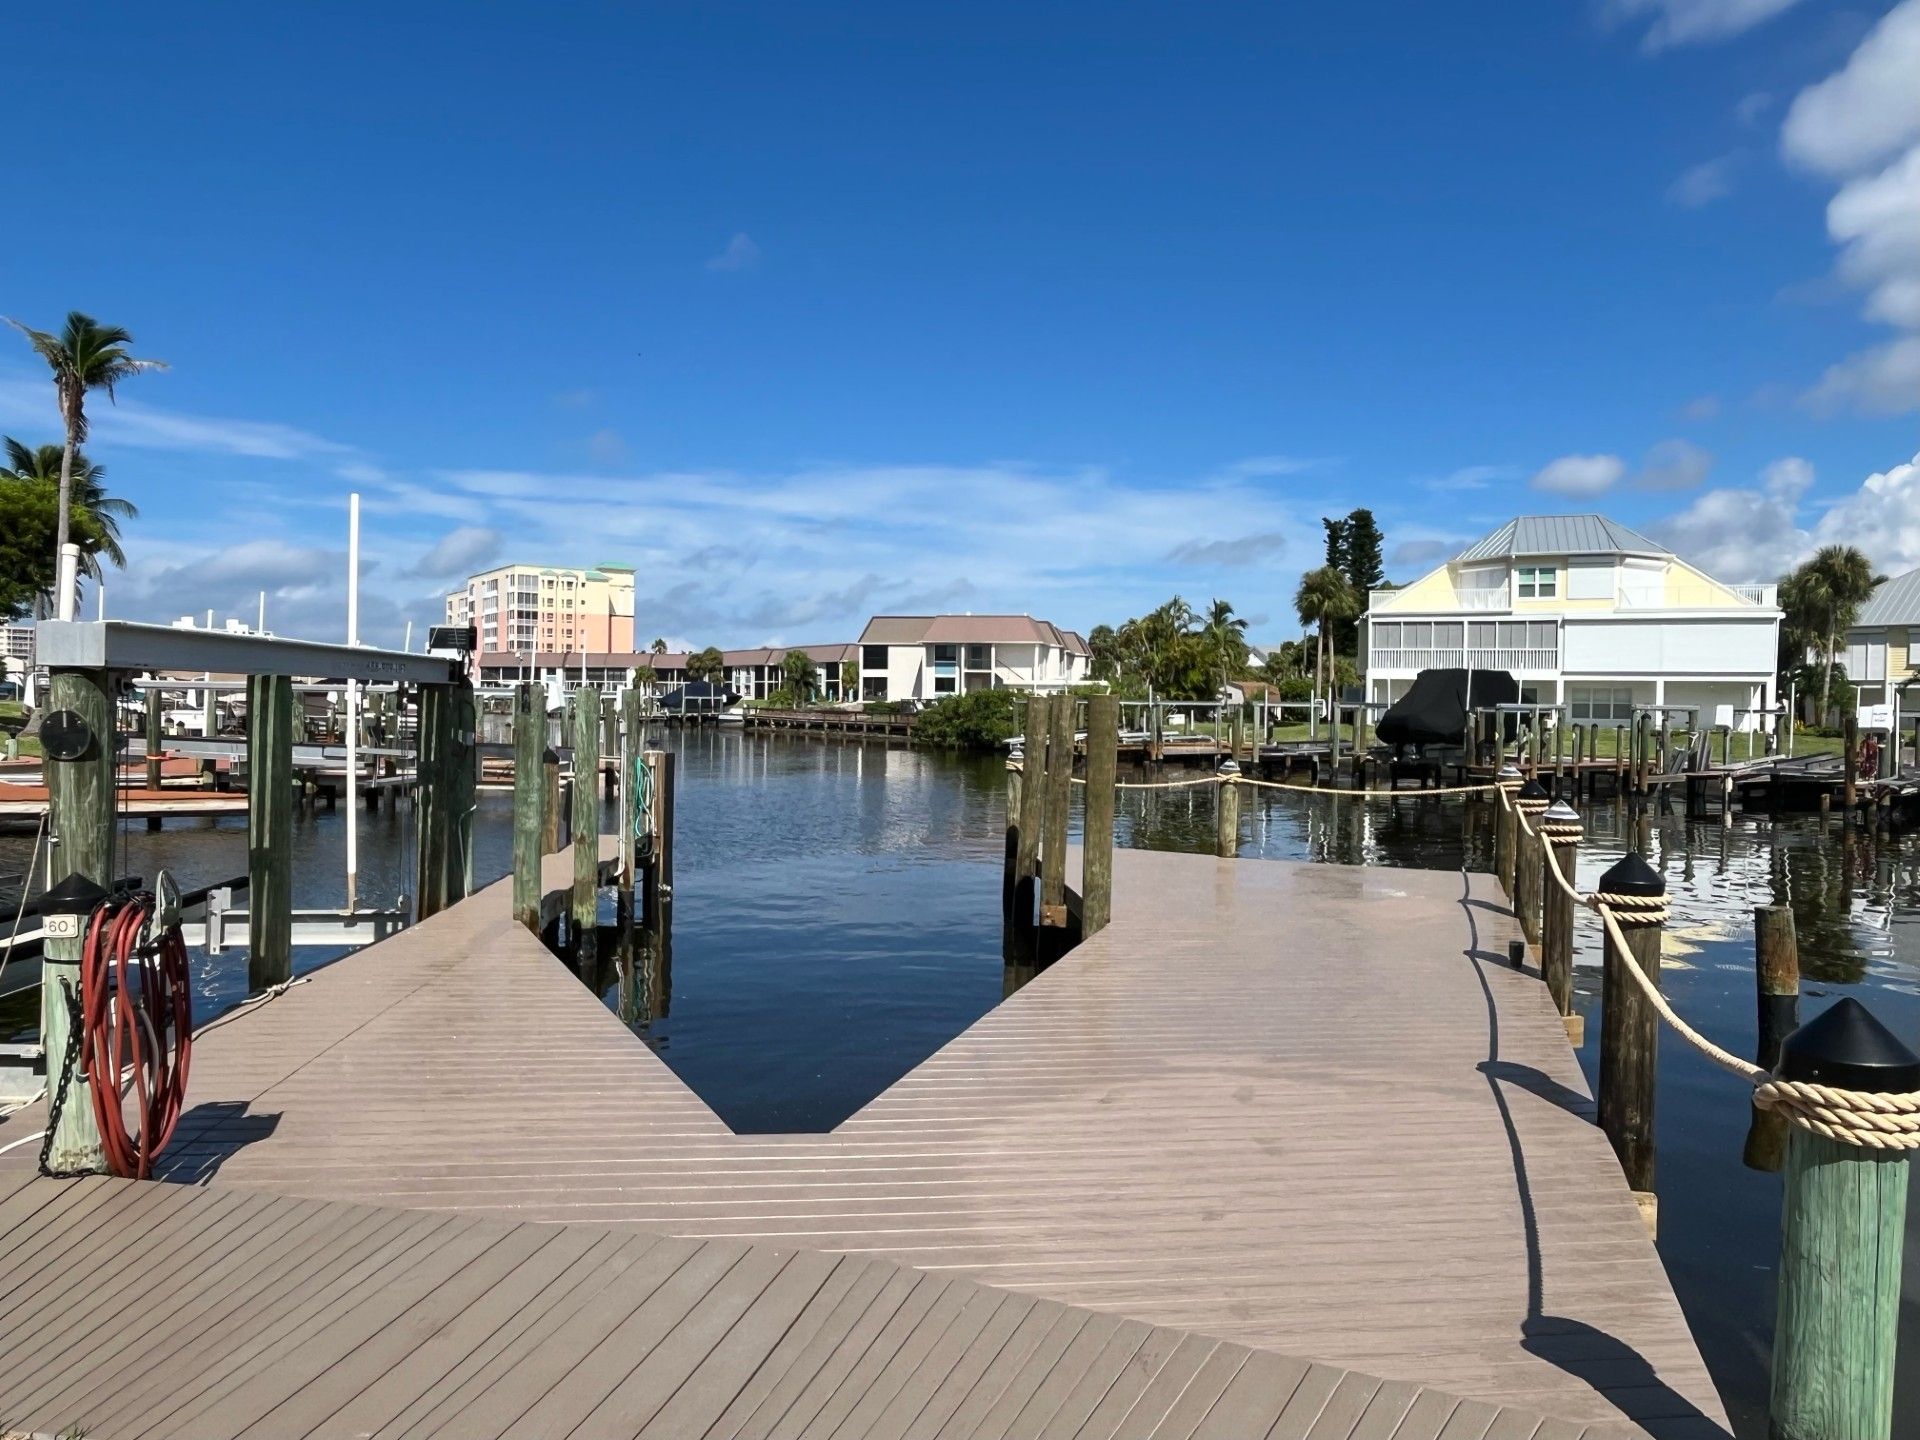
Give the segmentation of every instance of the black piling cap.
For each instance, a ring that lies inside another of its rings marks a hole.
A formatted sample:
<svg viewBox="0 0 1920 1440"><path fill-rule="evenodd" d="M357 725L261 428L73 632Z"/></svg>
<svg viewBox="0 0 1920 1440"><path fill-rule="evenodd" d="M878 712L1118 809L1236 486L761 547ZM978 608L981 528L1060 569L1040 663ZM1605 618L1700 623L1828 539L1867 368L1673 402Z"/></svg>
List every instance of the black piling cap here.
<svg viewBox="0 0 1920 1440"><path fill-rule="evenodd" d="M109 897L109 892L77 871L70 874L58 883L44 892L41 904L41 913L52 915L88 915Z"/></svg>
<svg viewBox="0 0 1920 1440"><path fill-rule="evenodd" d="M1521 800L1532 801L1537 800L1544 801L1552 799L1549 793L1536 779L1531 779L1519 790L1517 798Z"/></svg>
<svg viewBox="0 0 1920 1440"><path fill-rule="evenodd" d="M1870 1093L1901 1093L1920 1090L1920 1056L1915 1055L1859 1002L1851 998L1843 998L1794 1031L1782 1042L1779 1072L1783 1079L1816 1083Z"/></svg>
<svg viewBox="0 0 1920 1440"><path fill-rule="evenodd" d="M1664 880L1637 851L1630 851L1603 874L1596 887L1599 893L1646 897L1663 896L1666 892Z"/></svg>

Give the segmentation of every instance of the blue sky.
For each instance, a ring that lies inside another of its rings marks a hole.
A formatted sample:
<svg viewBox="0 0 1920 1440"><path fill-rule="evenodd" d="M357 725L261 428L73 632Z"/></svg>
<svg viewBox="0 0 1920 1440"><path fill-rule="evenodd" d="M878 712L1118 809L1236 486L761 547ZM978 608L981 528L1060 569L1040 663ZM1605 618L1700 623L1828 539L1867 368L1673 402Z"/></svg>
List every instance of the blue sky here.
<svg viewBox="0 0 1920 1440"><path fill-rule="evenodd" d="M1814 0L1538 0L1523 5L472 5L13 9L2 23L15 79L2 159L16 217L0 265L0 312L48 327L73 306L126 326L171 368L97 404L95 455L142 512L110 614L250 613L263 587L275 629L340 634L346 492L366 496L366 628L389 643L466 569L500 559L636 565L643 630L699 645L846 639L876 609L1023 609L1082 627L1140 612L1171 593L1229 598L1270 637L1293 631L1292 587L1320 550L1319 516L1372 505L1401 580L1513 513L1597 509L1647 528L1735 579L1771 576L1819 540L1852 539L1890 570L1920 564L1920 0L1849 8ZM23 343L0 343L0 428L33 442L57 437L51 392Z"/></svg>

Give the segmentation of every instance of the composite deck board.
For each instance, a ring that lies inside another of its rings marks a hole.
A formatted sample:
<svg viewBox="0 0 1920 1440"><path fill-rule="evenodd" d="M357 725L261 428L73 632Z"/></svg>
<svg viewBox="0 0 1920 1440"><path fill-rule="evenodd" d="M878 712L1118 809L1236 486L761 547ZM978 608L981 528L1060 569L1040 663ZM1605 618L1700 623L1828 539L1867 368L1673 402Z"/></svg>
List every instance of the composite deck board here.
<svg viewBox="0 0 1920 1440"><path fill-rule="evenodd" d="M726 1399L741 1437L867 1424L866 1387L891 1388L940 1425L1028 1424L1036 1394L1043 1427L1072 1406L1121 1430L1202 1423L1248 1391L1209 1356L1167 1396L1090 1338L1073 1355L1116 1372L1105 1391L1021 1377L1022 1358L1072 1345L1089 1310L1270 1353L1587 1425L1636 1420L1654 1435L1713 1434L1725 1417L1608 1146L1591 1124L1592 1100L1539 980L1504 965L1512 921L1487 877L1117 852L1113 922L826 1135L737 1135L509 916L505 882L208 1029L197 1045L190 1109L166 1158L167 1178L215 1187L400 1208L431 1216L541 1222L899 1263L1057 1303L1073 1334L1027 1336L1036 1309L982 1320L994 1355L963 1349L951 1306L893 1324L906 1297L864 1271L849 1274L843 1298L867 1291L867 1312L800 1301L801 1311L865 1347L851 1360L787 1332L770 1349L812 1369L804 1385L766 1378ZM460 1433L534 1353L553 1353L538 1319L489 1328L391 1434ZM32 1150L0 1156L0 1248L57 1221L15 1186ZM1382 1384L1346 1428L1364 1434L1399 1392ZM617 1296L611 1286L558 1326L569 1333ZM1331 1427L1360 1399L1348 1385L1324 1405ZM35 1126L30 1111L0 1124L0 1146ZM710 1366L686 1379L703 1394L725 1385ZM370 1336L348 1355L384 1356L395 1342ZM559 1279L547 1279L543 1314L568 1303ZM569 876L564 853L549 860L554 887ZM697 945L682 942L679 965L698 965Z"/></svg>

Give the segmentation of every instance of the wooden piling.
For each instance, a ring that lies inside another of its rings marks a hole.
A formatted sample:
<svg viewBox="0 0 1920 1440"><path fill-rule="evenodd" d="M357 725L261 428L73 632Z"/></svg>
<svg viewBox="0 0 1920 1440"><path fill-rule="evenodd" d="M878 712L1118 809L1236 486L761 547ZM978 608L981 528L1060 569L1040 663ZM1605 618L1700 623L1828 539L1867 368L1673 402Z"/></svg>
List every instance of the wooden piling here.
<svg viewBox="0 0 1920 1440"><path fill-rule="evenodd" d="M1843 779L1842 794L1844 823L1850 825L1854 823L1857 798L1858 730L1857 716L1850 714L1845 717L1843 728Z"/></svg>
<svg viewBox="0 0 1920 1440"><path fill-rule="evenodd" d="M513 917L537 936L541 929L541 861L546 849L549 773L545 758L550 754L545 735L544 689L536 682L526 681L515 688L512 737L514 746Z"/></svg>
<svg viewBox="0 0 1920 1440"><path fill-rule="evenodd" d="M1236 858L1238 852L1240 803L1239 766L1229 759L1220 766L1219 780L1215 787L1216 809L1216 854L1222 858Z"/></svg>
<svg viewBox="0 0 1920 1440"><path fill-rule="evenodd" d="M641 775L645 722L642 710L642 695L638 689L630 688L621 694L619 742L614 752L619 758L620 866L619 888L630 907L635 888L638 863L637 831L645 818L641 810L643 796Z"/></svg>
<svg viewBox="0 0 1920 1440"><path fill-rule="evenodd" d="M1091 697L1087 703L1087 750L1085 800L1083 822L1082 936L1087 939L1105 927L1111 918L1112 871L1118 732L1118 701L1109 695Z"/></svg>
<svg viewBox="0 0 1920 1440"><path fill-rule="evenodd" d="M1567 886L1577 886L1577 858L1584 827L1578 813L1563 801L1552 806L1542 815L1540 825L1542 837L1540 879L1542 977L1575 1047L1584 1042L1584 1020L1573 1011L1573 944L1576 916L1576 899L1554 880L1546 865L1549 852Z"/></svg>
<svg viewBox="0 0 1920 1440"><path fill-rule="evenodd" d="M1019 923L1030 924L1033 919L1034 893L1038 875L1045 803L1045 779L1048 759L1047 752L1048 718L1047 701L1038 694L1027 697L1023 751L1018 841L1015 858L1015 913Z"/></svg>
<svg viewBox="0 0 1920 1440"><path fill-rule="evenodd" d="M49 793L49 875L54 885L75 874L104 890L110 887L116 759L113 710L106 671L55 669L49 678L47 714L72 713L86 728L89 740L77 759L48 759L44 765ZM82 938L45 940L41 990L41 1040L46 1056L48 1094L59 1101L59 1112L46 1158L49 1169L59 1173L104 1173L106 1166L80 1060L76 1054L64 1096L55 1095L69 1047L72 1013L80 1003L79 974Z"/></svg>
<svg viewBox="0 0 1920 1440"><path fill-rule="evenodd" d="M291 813L294 800L292 764L293 687L290 676L252 675L247 680L248 806L248 986L254 994L292 979L292 876Z"/></svg>
<svg viewBox="0 0 1920 1440"><path fill-rule="evenodd" d="M1791 909L1785 905L1767 905L1754 908L1757 1011L1757 1064L1771 1071L1779 1062L1782 1041L1798 1026L1799 968L1795 923ZM1747 1167L1769 1172L1781 1169L1787 1144L1787 1123L1780 1113L1754 1106L1742 1158Z"/></svg>
<svg viewBox="0 0 1920 1440"><path fill-rule="evenodd" d="M416 915L423 920L464 899L471 892L473 823L477 777L474 695L470 686L464 683L421 686L416 767Z"/></svg>
<svg viewBox="0 0 1920 1440"><path fill-rule="evenodd" d="M1660 973L1663 924L1659 911L1619 910L1615 917L1627 943L1624 952L1607 930L1604 958L1598 1110L1600 1122L1622 1165L1629 1186L1650 1216L1655 1174L1655 1110L1659 1019L1656 1011L1624 967L1633 964L1658 987ZM1637 852L1630 852L1599 880L1598 893L1650 899L1665 897L1664 881Z"/></svg>
<svg viewBox="0 0 1920 1440"><path fill-rule="evenodd" d="M1065 855L1069 825L1074 729L1074 697L1056 694L1049 702L1048 754L1041 842L1041 924L1060 927L1067 923L1065 884Z"/></svg>
<svg viewBox="0 0 1920 1440"><path fill-rule="evenodd" d="M1023 796L1024 756L1010 756L1005 763L1005 778L1006 782L1002 893L1003 921L1010 923L1014 916L1020 886L1018 873L1021 832L1020 820Z"/></svg>
<svg viewBox="0 0 1920 1440"><path fill-rule="evenodd" d="M563 802L559 753L552 746L543 744L540 759L543 795L542 824L540 839L543 854L556 853L564 846L567 810ZM543 735L548 725L544 712L537 721Z"/></svg>
<svg viewBox="0 0 1920 1440"><path fill-rule="evenodd" d="M1894 1376L1900 1314L1910 1150L1865 1148L1819 1135L1797 1124L1790 1127L1784 1171L1782 1239L1769 1411L1771 1440L1889 1440L1893 1433ZM1864 1093L1902 1093L1920 1088L1920 1061L1857 1002L1847 997L1784 1041L1779 1071L1784 1080L1824 1083Z"/></svg>
<svg viewBox="0 0 1920 1440"><path fill-rule="evenodd" d="M572 711L574 777L571 797L573 872L569 914L571 935L583 959L592 943L596 929L600 839L598 775L602 718L599 705L591 691L578 692Z"/></svg>
<svg viewBox="0 0 1920 1440"><path fill-rule="evenodd" d="M162 787L162 695L158 688L149 688L145 694L145 783L148 790L159 791Z"/></svg>

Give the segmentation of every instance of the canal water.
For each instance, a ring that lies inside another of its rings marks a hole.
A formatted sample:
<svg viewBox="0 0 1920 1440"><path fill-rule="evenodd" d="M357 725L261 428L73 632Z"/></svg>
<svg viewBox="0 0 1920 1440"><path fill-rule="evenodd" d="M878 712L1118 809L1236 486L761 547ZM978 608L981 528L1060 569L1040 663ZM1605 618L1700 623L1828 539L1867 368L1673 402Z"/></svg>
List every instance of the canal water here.
<svg viewBox="0 0 1920 1440"><path fill-rule="evenodd" d="M1000 892L1005 776L999 758L960 758L864 743L751 736L708 729L660 737L680 754L672 972L639 1034L737 1131L829 1129L995 1005L1002 996ZM1605 802L1591 808L1580 867L1583 889L1635 842L1666 875L1673 904L1663 981L1679 1010L1722 1045L1750 1056L1756 1040L1751 908L1761 903L1791 904L1799 931L1805 1019L1840 995L1856 995L1910 1044L1920 1047L1920 837L1848 840L1812 821L1641 819ZM1744 1088L1663 1031L1658 1111L1660 1251L1742 1437L1762 1435L1777 1246L1780 1179L1742 1165L1749 1111ZM1459 798L1367 801L1261 790L1243 794L1243 857L1438 868L1488 867L1484 839ZM148 876L164 864L189 888L245 871L245 824L228 820L125 835L123 872ZM1214 844L1210 790L1123 791L1118 828L1122 845L1205 852ZM344 812L303 811L294 823L296 905L337 907L343 900ZM397 904L409 885L413 815L405 804L361 817L361 903ZM1920 1245L1909 1241L1896 1433L1920 1435ZM510 797L486 792L476 821L476 876L493 878L510 868ZM243 998L245 953L195 957L202 1018ZM1582 1059L1592 1080L1597 1057L1598 936L1582 916L1576 1000L1591 1017ZM0 904L8 875L27 871L33 838L0 834ZM32 999L0 1000L0 1037L14 1038L32 1021ZM307 970L339 952L302 949L297 964ZM1280 936L1246 938L1283 951Z"/></svg>

